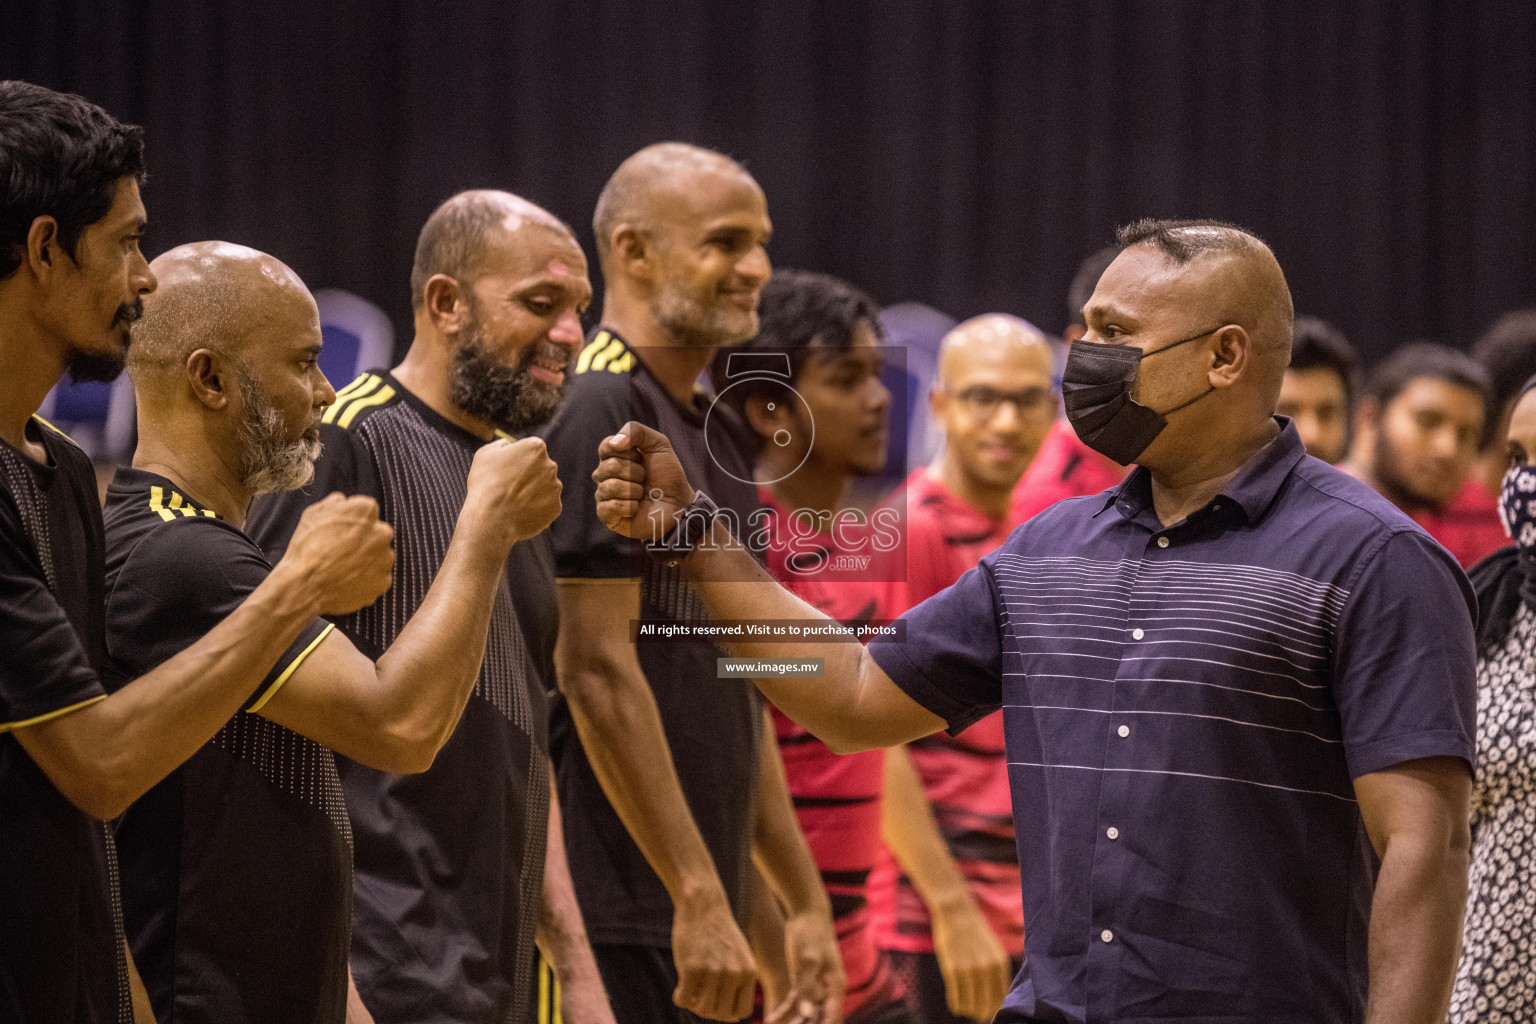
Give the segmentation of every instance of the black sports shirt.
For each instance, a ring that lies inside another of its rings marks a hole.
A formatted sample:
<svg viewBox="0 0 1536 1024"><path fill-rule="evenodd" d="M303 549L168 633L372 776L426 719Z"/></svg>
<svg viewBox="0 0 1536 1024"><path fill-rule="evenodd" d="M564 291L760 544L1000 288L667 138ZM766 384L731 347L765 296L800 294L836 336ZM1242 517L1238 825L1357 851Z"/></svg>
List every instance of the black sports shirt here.
<svg viewBox="0 0 1536 1024"><path fill-rule="evenodd" d="M519 1022L532 1019L535 929L542 885L549 798L546 688L555 633L552 561L543 540L515 544L496 596L481 675L455 732L426 773L405 776L383 773L338 757L355 836L356 866L352 967L359 992L378 1024ZM373 496L395 532L396 563L393 587L373 606L335 621L362 651L376 659L388 649L425 597L444 559L464 500L472 458L484 441L443 419L383 371L374 371L341 390L320 427L325 448L309 488L258 500L249 527L272 555L284 548L304 506L334 491Z"/></svg>
<svg viewBox="0 0 1536 1024"><path fill-rule="evenodd" d="M747 460L722 432L712 458L705 445L704 421L711 399L701 391L688 406L677 402L617 335L605 327L593 333L579 358L562 414L546 430L546 440L562 481L562 513L552 529L558 578L640 578L642 620L707 622L703 604L678 570L648 558L638 543L611 532L596 516L592 473L598 464L597 445L633 418L668 436L690 480L745 524L759 507ZM750 850L762 725L762 703L750 680L715 678L720 647L703 642L638 643L639 664L654 694L683 793L717 869L737 919L745 925L750 881ZM559 698L553 703L551 729L562 812L573 879L589 936L594 943L646 945L670 949L672 906L669 896L605 796L575 730L567 706ZM604 624L604 628L629 630L628 622Z"/></svg>
<svg viewBox="0 0 1536 1024"><path fill-rule="evenodd" d="M268 673L248 704L213 739L130 808L118 829L126 925L134 954L160 1024L341 1023L345 1016L351 838L331 751L254 713L272 696L331 628L319 619L309 624ZM113 665L128 679L146 672L193 644L239 606L272 570L248 536L157 474L119 468L108 492L105 514L107 551L106 641Z"/></svg>
<svg viewBox="0 0 1536 1024"><path fill-rule="evenodd" d="M102 626L103 545L94 474L88 458L61 434L34 418L27 426L28 437L44 446L48 460L45 466L0 441L0 645L0 835L0 1022L131 1022L117 902L116 868L107 827L80 811L60 793L12 735L12 729L61 715L106 697L98 673L105 660Z"/></svg>

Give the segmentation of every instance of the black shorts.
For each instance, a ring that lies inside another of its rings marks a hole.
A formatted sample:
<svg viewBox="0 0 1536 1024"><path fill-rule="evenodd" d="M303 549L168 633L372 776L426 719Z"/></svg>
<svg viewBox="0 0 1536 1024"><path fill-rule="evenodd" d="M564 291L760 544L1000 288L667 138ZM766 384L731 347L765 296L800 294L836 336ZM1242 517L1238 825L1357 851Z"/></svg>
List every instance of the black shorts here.
<svg viewBox="0 0 1536 1024"><path fill-rule="evenodd" d="M676 1006L672 997L679 981L669 950L648 946L593 944L593 953L618 1024L706 1024L704 1019Z"/></svg>

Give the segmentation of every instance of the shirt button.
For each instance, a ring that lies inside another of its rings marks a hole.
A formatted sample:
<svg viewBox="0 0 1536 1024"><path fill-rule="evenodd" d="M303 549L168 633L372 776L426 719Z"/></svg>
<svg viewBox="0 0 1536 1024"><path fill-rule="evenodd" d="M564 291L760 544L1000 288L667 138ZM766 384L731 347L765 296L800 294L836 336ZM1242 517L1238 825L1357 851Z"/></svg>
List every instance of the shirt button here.
<svg viewBox="0 0 1536 1024"><path fill-rule="evenodd" d="M1118 735L1123 738L1128 737L1130 733L1129 725L1120 725L1117 730Z"/></svg>
<svg viewBox="0 0 1536 1024"><path fill-rule="evenodd" d="M1144 636L1144 631L1139 628L1135 628L1132 633L1133 640L1142 640Z"/></svg>
<svg viewBox="0 0 1536 1024"><path fill-rule="evenodd" d="M1103 942L1108 943L1112 942L1114 936L1111 930L1105 929L1100 933L1100 937Z"/></svg>
<svg viewBox="0 0 1536 1024"><path fill-rule="evenodd" d="M1157 538L1157 546L1160 548L1167 548L1169 545L1169 539L1165 536L1161 536Z"/></svg>
<svg viewBox="0 0 1536 1024"><path fill-rule="evenodd" d="M1110 840L1114 840L1118 839L1120 833L1116 827L1111 826L1106 831L1106 835Z"/></svg>

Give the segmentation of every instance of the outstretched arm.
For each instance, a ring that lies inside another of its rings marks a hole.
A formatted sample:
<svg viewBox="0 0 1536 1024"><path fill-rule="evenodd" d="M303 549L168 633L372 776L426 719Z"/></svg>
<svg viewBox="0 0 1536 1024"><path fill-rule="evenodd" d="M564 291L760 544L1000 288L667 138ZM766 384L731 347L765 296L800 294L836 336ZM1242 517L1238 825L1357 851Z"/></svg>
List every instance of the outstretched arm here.
<svg viewBox="0 0 1536 1024"><path fill-rule="evenodd" d="M479 676L497 590L512 544L541 533L560 512L560 483L541 439L492 441L477 452L470 473L468 495L443 562L423 602L376 665L339 634L333 631L260 710L260 714L348 757L381 770L403 773L425 771L451 735Z"/></svg>
<svg viewBox="0 0 1536 1024"><path fill-rule="evenodd" d="M240 709L280 656L318 614L344 614L371 603L390 586L393 565L392 530L380 521L374 500L333 495L306 510L287 554L244 602L198 642L105 698L57 717L11 726L18 741L64 796L86 813L102 819L113 818L197 751Z"/></svg>
<svg viewBox="0 0 1536 1024"><path fill-rule="evenodd" d="M840 754L890 745L924 736L944 727L944 721L917 703L897 686L860 644L745 640L731 643L733 654L744 657L825 658L825 678L808 685L804 680L759 678L756 684L780 710ZM654 530L668 531L676 515L693 501L694 493L664 435L633 421L599 447L601 461L596 472L598 515L609 528L624 536L649 539ZM784 589L743 549L723 522L717 519L705 540L681 560L681 566L714 619L728 621L765 619L834 621Z"/></svg>

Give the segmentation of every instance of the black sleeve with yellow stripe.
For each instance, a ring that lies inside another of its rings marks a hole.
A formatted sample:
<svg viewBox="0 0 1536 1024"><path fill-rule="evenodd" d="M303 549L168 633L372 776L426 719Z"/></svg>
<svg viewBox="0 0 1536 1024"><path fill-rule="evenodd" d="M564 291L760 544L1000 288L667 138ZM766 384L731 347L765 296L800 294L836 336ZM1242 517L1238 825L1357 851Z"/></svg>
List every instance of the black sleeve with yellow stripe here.
<svg viewBox="0 0 1536 1024"><path fill-rule="evenodd" d="M203 509L195 508L173 491L153 488L148 508L164 522L143 534L114 576L106 607L108 646L114 663L131 678L147 672L200 639L240 605L268 576L272 568L255 544L239 530ZM258 711L333 628L318 618L305 626L299 637L270 668L247 704L247 711Z"/></svg>

